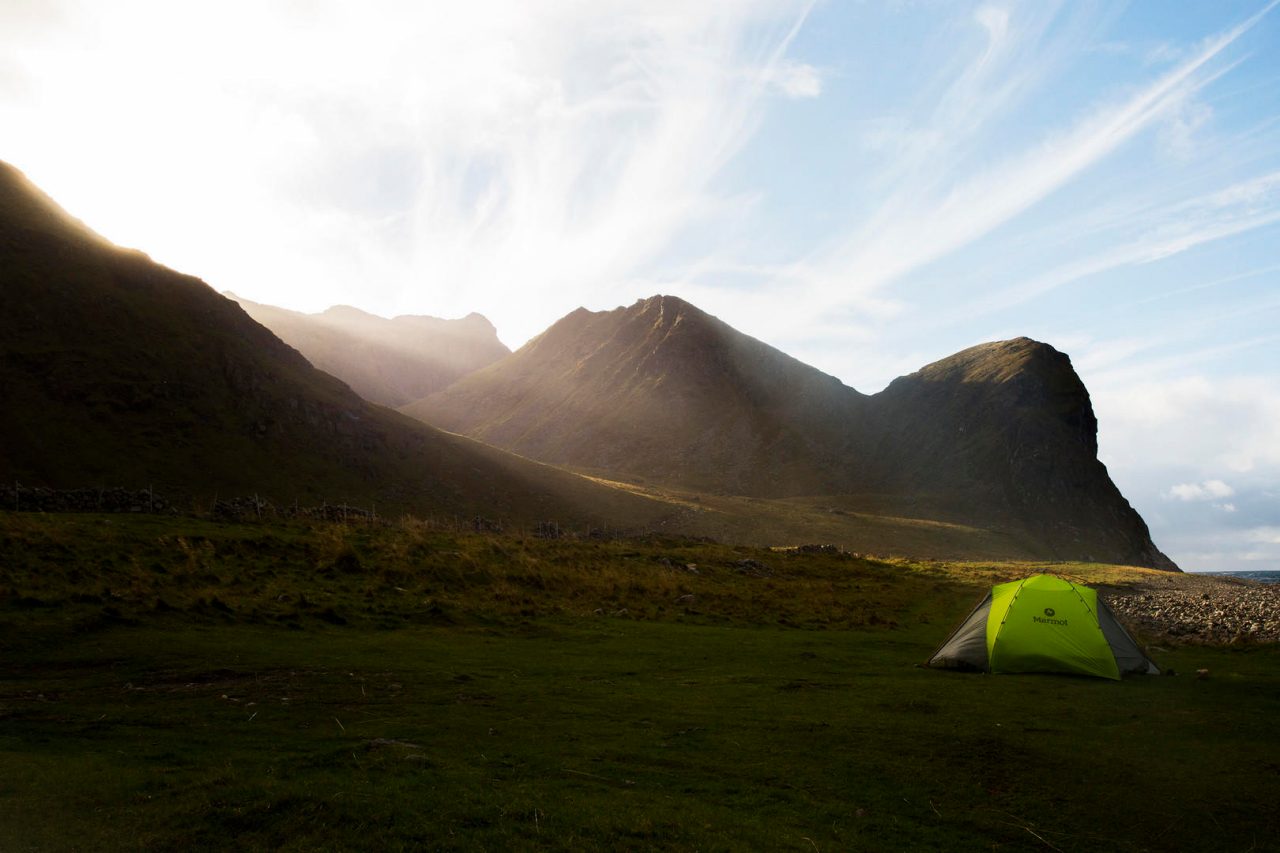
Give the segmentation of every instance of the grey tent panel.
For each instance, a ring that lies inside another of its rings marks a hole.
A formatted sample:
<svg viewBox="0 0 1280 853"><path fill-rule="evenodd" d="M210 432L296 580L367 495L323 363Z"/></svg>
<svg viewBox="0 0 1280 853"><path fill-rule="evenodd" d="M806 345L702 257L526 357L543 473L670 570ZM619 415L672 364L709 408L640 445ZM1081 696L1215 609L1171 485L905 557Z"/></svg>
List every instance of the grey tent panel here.
<svg viewBox="0 0 1280 853"><path fill-rule="evenodd" d="M941 668L986 670L988 666L988 655L986 639L986 624L992 601L992 596L989 591L960 626L955 630L929 660L928 666Z"/></svg>
<svg viewBox="0 0 1280 853"><path fill-rule="evenodd" d="M1159 675L1160 671L1156 665L1148 659L1125 629L1119 622L1105 602L1099 597L1097 615L1100 627L1115 656L1118 670L1121 675L1132 674L1142 674Z"/></svg>

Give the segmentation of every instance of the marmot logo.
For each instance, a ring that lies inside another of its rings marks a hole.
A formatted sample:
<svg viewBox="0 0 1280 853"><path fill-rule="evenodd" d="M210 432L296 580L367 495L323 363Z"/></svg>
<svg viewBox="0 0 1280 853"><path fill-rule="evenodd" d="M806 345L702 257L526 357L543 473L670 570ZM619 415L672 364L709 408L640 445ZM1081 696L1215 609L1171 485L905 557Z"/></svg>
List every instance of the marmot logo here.
<svg viewBox="0 0 1280 853"><path fill-rule="evenodd" d="M1050 607L1046 607L1043 612L1045 616L1051 618L1056 615L1056 611Z"/></svg>

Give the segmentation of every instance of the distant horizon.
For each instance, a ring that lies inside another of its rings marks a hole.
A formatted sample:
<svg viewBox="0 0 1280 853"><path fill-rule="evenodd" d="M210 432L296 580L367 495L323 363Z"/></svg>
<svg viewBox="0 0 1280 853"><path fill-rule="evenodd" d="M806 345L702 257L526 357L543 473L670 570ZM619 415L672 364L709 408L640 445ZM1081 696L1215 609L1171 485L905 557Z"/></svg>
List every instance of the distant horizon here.
<svg viewBox="0 0 1280 853"><path fill-rule="evenodd" d="M1027 335L1070 355L1099 416L1100 457L1163 549L1182 567L1208 571L1280 565L1280 49L1278 0L1115 4L1006 2L851 4L780 0L721 5L485 1L446 9L378 2L356 10L277 3L185 9L149 0L101 5L69 0L0 8L0 122L8 131L2 156L106 238L252 301L309 313L342 303L379 316L484 314L512 350L576 307L601 310L667 292L865 393L972 344Z"/></svg>

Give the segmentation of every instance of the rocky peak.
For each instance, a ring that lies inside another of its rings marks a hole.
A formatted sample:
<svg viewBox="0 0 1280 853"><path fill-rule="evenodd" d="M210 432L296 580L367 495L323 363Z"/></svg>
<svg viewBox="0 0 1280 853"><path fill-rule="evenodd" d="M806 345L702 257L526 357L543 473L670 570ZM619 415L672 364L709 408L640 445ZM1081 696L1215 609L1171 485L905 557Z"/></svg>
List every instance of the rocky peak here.
<svg viewBox="0 0 1280 853"><path fill-rule="evenodd" d="M980 344L928 365L912 374L894 380L882 394L887 401L910 399L917 400L936 410L946 409L960 422L985 422L989 411L1004 411L1005 417L1000 426L1006 431L1018 429L1025 418L1054 420L1092 456L1097 452L1097 422L1088 392L1072 365L1069 357L1047 344L1023 337L1010 340Z"/></svg>

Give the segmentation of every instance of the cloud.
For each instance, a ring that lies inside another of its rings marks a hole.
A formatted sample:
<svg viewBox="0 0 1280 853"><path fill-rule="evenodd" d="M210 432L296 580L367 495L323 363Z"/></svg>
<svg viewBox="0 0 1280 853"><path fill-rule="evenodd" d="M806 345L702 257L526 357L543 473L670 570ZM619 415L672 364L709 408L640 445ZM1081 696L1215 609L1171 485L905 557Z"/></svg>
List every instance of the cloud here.
<svg viewBox="0 0 1280 853"><path fill-rule="evenodd" d="M518 344L576 305L607 308L659 290L688 296L743 329L849 380L886 380L988 335L988 315L1028 305L998 320L1013 328L1069 301L1063 289L1115 271L1197 260L1192 251L1280 225L1280 177L1275 116L1228 134L1261 115L1212 86L1263 62L1243 59L1244 37L1276 4L1198 44L1162 45L1132 29L1096 46L1122 16L1097 4L932 4L900 10L893 30L861 4L823 4L815 12L850 41L841 58L792 54L813 5L803 0L712 2L601 0L475 0L462 4L245 2L203 4L21 0L0 5L0 123L11 160L88 223L173 265L252 298L309 310L349 301L380 313L489 314L508 343ZM1246 334L1226 334L1228 309L1200 311L1201 332L1141 321L1194 293L1274 272L1274 252L1171 281L1157 296L1114 288L1105 309L1138 319L1108 339L1102 309L1078 337L1111 468L1142 510L1168 519L1158 534L1196 552L1184 529L1270 526L1257 483L1280 478L1280 389L1272 372L1210 380L1203 372L1246 354L1262 365L1280 338L1258 323ZM813 99L786 150L769 149L782 133L758 133L784 99ZM1264 294L1231 310L1272 311ZM1231 483L1230 502L1209 493L1213 482ZM1080 332L1050 317L1041 324L1051 332ZM797 202L775 206L795 186Z"/></svg>
<svg viewBox="0 0 1280 853"><path fill-rule="evenodd" d="M1213 116L1213 109L1206 104L1187 98L1171 111L1159 133L1160 145L1167 154L1177 160L1188 161L1193 160L1197 147L1197 135L1206 127Z"/></svg>
<svg viewBox="0 0 1280 853"><path fill-rule="evenodd" d="M1110 458L1136 460L1152 458L1151 447L1161 447L1160 459L1185 460L1203 472L1231 471L1241 473L1264 470L1280 473L1280 376L1238 376L1216 381L1192 374L1169 379L1134 378L1136 374L1125 374L1126 379L1096 382L1090 391L1102 426L1100 438Z"/></svg>
<svg viewBox="0 0 1280 853"><path fill-rule="evenodd" d="M975 20L986 30L990 44L994 46L1003 40L1009 31L1009 13L1007 9L991 5L982 5L975 12Z"/></svg>
<svg viewBox="0 0 1280 853"><path fill-rule="evenodd" d="M1280 477L1280 378L1273 375L1233 376L1213 380L1183 371L1168 378L1142 377L1138 370L1089 383L1099 427L1100 455L1121 491L1147 520L1156 543L1185 569L1220 570L1243 567L1248 553L1258 553L1260 545L1252 531L1280 526L1280 503L1274 487ZM1280 565L1280 550L1272 554Z"/></svg>
<svg viewBox="0 0 1280 853"><path fill-rule="evenodd" d="M1089 167L1157 118L1179 95L1180 88L1193 79L1193 75L1254 24L1255 18L1209 43L1204 50L1123 103L1097 112L1066 132L1052 136L1012 160L969 179L953 188L945 197L932 200L931 209L913 223L895 224L889 235L877 235L877 253L884 254L883 243L887 242L898 251L913 239L916 251L901 255L895 266L871 255L869 267L890 279L978 238L1040 200Z"/></svg>
<svg viewBox="0 0 1280 853"><path fill-rule="evenodd" d="M1280 545L1280 527L1261 527L1248 531L1247 536L1248 540L1255 543L1264 544Z"/></svg>
<svg viewBox="0 0 1280 853"><path fill-rule="evenodd" d="M157 259L259 300L312 310L359 295L362 307L387 314L428 309L433 313L485 312L517 344L564 313L566 306L628 300L619 288L682 233L703 223L735 216L742 199L713 185L715 178L756 131L770 93L812 98L822 91L820 71L785 55L810 6L796 0L710 4L493 0L448 5L388 1L362 5L234 2L180 10L168 3L121 0L109 10L85 0L67 4L66 24L6 50L8 60L39 86L0 101L8 157L83 219L117 241L142 246ZM0 34L15 13L0 10Z"/></svg>
<svg viewBox="0 0 1280 853"><path fill-rule="evenodd" d="M1229 497L1235 494L1235 490L1224 481L1215 479L1197 483L1178 484L1169 489L1169 496L1183 501L1202 501Z"/></svg>
<svg viewBox="0 0 1280 853"><path fill-rule="evenodd" d="M1135 300L1128 304L1131 308L1183 296L1201 291L1220 287L1264 275L1280 271L1280 264L1269 264L1261 267L1218 277L1206 282L1164 291L1153 296Z"/></svg>
<svg viewBox="0 0 1280 853"><path fill-rule="evenodd" d="M1270 172L1197 197L1147 209L1140 215L1121 209L1108 224L1113 233L1124 234L1125 239L1098 251L1049 269L1015 285L994 291L974 301L964 309L945 318L949 324L962 323L1032 301L1066 285L1116 269L1154 263L1206 244L1280 223L1280 172ZM1229 276L1208 286L1238 280L1243 276ZM1270 271L1269 267L1246 274L1252 275Z"/></svg>
<svg viewBox="0 0 1280 853"><path fill-rule="evenodd" d="M1019 22L992 7L981 7L976 19L988 37L984 49L944 94L931 117L934 127L904 127L904 139L925 140L925 148L906 151L886 172L900 178L899 184L846 240L823 249L808 265L818 271L806 285L803 302L819 315L844 302L851 292L867 293L886 288L908 275L981 239L1071 182L1139 133L1185 105L1190 93L1210 79L1211 63L1276 5L1275 0L1252 17L1206 42L1197 52L1125 99L1092 110L1081 119L992 164L966 172L954 168L965 147L1005 107L1015 102L1043 71L1027 53L1039 45L1048 21ZM1211 216L1214 199L1206 199L1207 211L1190 211L1184 223L1148 234L1139 247L1120 246L1101 256L1083 260L991 298L961 316L966 319L1042 294L1074 279L1120 265L1149 262L1206 241L1280 221L1280 210L1259 210L1233 218Z"/></svg>
<svg viewBox="0 0 1280 853"><path fill-rule="evenodd" d="M1183 58L1186 53L1185 49L1166 41L1152 45L1144 51L1144 63L1151 65L1157 65L1170 64Z"/></svg>
<svg viewBox="0 0 1280 853"><path fill-rule="evenodd" d="M784 60L769 72L767 79L771 86L789 98L799 99L806 98L816 98L822 93L823 83L821 74L817 68L810 64Z"/></svg>

